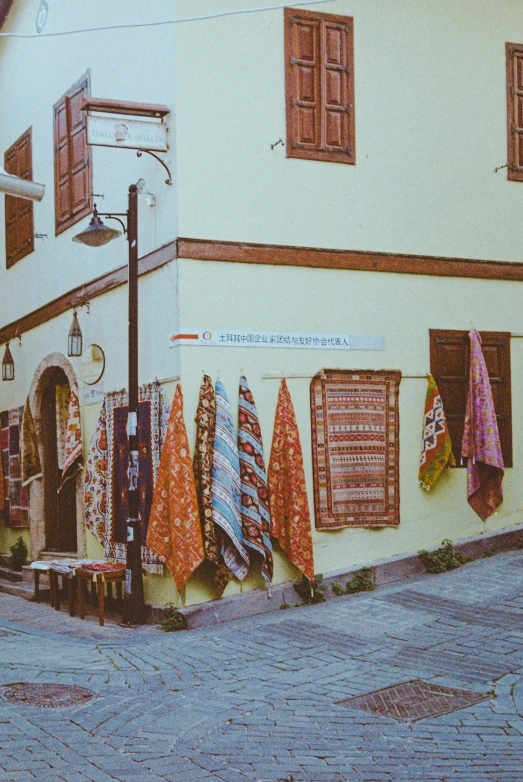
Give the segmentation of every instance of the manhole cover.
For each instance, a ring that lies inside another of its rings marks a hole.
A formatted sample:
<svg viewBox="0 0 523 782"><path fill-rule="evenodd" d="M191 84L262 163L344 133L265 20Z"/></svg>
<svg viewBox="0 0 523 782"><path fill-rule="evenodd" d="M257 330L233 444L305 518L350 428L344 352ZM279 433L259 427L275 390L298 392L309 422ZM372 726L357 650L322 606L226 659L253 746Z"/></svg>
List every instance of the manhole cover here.
<svg viewBox="0 0 523 782"><path fill-rule="evenodd" d="M433 717L464 708L477 703L491 696L487 693L480 693L440 686L419 680L415 680L340 701L338 705L371 712L387 717L405 721L416 721L429 717Z"/></svg>
<svg viewBox="0 0 523 782"><path fill-rule="evenodd" d="M1 687L0 691L4 699L11 703L43 708L62 708L80 705L92 699L94 695L91 691L83 687L72 685L29 683L15 683Z"/></svg>

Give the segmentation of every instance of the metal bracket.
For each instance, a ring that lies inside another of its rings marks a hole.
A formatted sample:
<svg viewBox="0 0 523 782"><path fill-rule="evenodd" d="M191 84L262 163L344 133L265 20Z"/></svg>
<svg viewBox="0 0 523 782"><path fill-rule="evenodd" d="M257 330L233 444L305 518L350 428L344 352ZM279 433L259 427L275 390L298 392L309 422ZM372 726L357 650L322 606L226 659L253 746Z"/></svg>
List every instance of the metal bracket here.
<svg viewBox="0 0 523 782"><path fill-rule="evenodd" d="M277 146L281 144L283 147L284 145L284 143L282 138L280 137L277 142L276 142L270 145L272 150Z"/></svg>
<svg viewBox="0 0 523 782"><path fill-rule="evenodd" d="M119 218L124 217L128 218L128 212L122 213L103 213L97 212L98 215L104 217L104 216L109 219L113 219L117 221L121 224L123 231L124 235L127 234L127 227L124 222Z"/></svg>
<svg viewBox="0 0 523 782"><path fill-rule="evenodd" d="M165 184L172 185L172 179L170 170L164 161L154 153L148 150L144 150L142 151L137 151L137 157L141 157L144 152L148 154L157 160L164 168L167 172L169 178L165 180Z"/></svg>
<svg viewBox="0 0 523 782"><path fill-rule="evenodd" d="M496 173L500 170L504 169L505 168L512 168L512 166L508 163L501 166L495 168L495 173Z"/></svg>

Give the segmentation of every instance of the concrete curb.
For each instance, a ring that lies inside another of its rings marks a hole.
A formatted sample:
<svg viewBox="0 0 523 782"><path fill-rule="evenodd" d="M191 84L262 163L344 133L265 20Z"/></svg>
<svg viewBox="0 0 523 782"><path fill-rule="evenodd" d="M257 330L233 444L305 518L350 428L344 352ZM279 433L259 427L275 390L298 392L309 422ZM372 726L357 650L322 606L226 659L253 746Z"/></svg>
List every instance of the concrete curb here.
<svg viewBox="0 0 523 782"><path fill-rule="evenodd" d="M188 629L201 628L227 621L268 613L279 610L282 603L297 604L299 598L293 587L293 582L287 582L268 589L258 589L244 594L236 595L180 609L180 613L185 617ZM371 569L376 585L385 584L423 573L424 569L417 552L362 564L355 568L348 570L333 571L323 574L323 581L329 588L335 580L343 583L351 578L365 566ZM481 534L470 538L453 541L454 547L466 556L474 559L523 547L523 524L508 529ZM151 621L160 622L169 614L169 609L160 605L148 605L148 616ZM335 597L330 588L324 597L329 600Z"/></svg>

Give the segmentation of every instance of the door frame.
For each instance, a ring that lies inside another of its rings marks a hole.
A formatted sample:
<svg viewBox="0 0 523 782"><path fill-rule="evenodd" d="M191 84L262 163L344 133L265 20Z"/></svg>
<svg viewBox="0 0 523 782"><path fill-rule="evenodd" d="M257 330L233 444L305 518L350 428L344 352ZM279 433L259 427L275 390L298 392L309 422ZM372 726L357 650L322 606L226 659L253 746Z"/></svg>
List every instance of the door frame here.
<svg viewBox="0 0 523 782"><path fill-rule="evenodd" d="M76 374L72 365L64 354L56 352L50 354L41 361L33 377L28 397L34 421L40 462L44 466L43 431L43 424L41 415L42 403L42 397L49 380L49 375L57 368L62 369L68 380L70 387L78 387ZM30 546L30 556L32 560L39 558L42 551L46 550L44 476L33 480L28 486L29 494ZM84 485L83 470L78 470L74 478L76 485L76 514L77 536L77 551L79 557L86 557L86 536L84 520Z"/></svg>

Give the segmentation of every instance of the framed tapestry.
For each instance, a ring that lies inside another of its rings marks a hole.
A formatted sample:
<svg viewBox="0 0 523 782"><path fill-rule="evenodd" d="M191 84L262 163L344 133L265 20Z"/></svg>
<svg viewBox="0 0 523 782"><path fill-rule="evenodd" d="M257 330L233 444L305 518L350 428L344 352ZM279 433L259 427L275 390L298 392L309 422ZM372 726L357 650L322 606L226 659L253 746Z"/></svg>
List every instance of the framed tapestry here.
<svg viewBox="0 0 523 782"><path fill-rule="evenodd" d="M324 369L313 377L310 393L312 432L312 449L316 529L324 530L351 527L372 527L395 526L399 525L399 387L402 373L398 370L334 370Z"/></svg>

